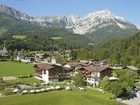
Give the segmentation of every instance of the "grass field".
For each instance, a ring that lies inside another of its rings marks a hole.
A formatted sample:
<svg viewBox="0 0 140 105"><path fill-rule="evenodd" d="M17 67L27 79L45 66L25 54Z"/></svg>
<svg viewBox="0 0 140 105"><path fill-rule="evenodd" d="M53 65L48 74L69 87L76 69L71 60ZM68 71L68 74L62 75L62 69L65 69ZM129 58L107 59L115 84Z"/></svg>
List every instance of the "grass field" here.
<svg viewBox="0 0 140 105"><path fill-rule="evenodd" d="M25 39L27 37L23 35L13 35L13 38L16 39Z"/></svg>
<svg viewBox="0 0 140 105"><path fill-rule="evenodd" d="M16 77L18 78L16 80L12 80L4 81L9 84L23 83L30 84L37 83L41 83L41 81L33 77L25 78L19 79L21 78Z"/></svg>
<svg viewBox="0 0 140 105"><path fill-rule="evenodd" d="M28 64L15 62L0 62L0 76L9 76L13 75L11 76L21 75L25 75L32 74L34 69L32 64Z"/></svg>
<svg viewBox="0 0 140 105"><path fill-rule="evenodd" d="M62 40L63 38L58 36L56 37L51 37L51 39L56 40Z"/></svg>
<svg viewBox="0 0 140 105"><path fill-rule="evenodd" d="M125 105L120 103L119 103L114 100L110 100L108 96L108 95L98 92L94 90L89 89L85 92L81 92L77 90L69 91L61 90L63 91L54 91L46 93L29 95L15 96L8 97L2 98L0 98L0 105Z"/></svg>

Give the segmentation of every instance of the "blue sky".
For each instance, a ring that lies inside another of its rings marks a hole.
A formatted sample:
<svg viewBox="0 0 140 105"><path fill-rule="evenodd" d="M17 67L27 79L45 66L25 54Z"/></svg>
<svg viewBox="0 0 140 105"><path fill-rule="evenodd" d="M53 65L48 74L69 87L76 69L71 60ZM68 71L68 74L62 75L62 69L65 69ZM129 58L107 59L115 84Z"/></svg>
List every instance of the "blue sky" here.
<svg viewBox="0 0 140 105"><path fill-rule="evenodd" d="M14 8L21 11L28 13L29 15L36 16L56 16L69 15L76 14L82 17L91 12L97 11L98 10L107 9L111 10L114 14L125 17L126 19L135 24L138 26L140 26L140 0L0 0L0 1L1 4L5 4Z"/></svg>

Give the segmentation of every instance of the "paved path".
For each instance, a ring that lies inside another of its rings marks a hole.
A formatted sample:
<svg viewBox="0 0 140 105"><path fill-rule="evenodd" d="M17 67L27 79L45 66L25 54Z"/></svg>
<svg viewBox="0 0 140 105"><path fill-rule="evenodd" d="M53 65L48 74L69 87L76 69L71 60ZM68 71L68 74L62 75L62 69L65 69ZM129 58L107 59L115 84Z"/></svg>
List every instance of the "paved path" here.
<svg viewBox="0 0 140 105"><path fill-rule="evenodd" d="M4 81L11 80L13 80L18 79L14 76L5 76L3 77L2 77Z"/></svg>

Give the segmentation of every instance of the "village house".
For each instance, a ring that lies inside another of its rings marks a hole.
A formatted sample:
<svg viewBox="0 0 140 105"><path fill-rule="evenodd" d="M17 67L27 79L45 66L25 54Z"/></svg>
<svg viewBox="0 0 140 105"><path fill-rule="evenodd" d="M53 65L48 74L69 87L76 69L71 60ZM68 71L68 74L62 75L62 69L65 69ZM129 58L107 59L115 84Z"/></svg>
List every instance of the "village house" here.
<svg viewBox="0 0 140 105"><path fill-rule="evenodd" d="M140 75L140 69L134 66L127 66L120 64L118 64L114 66L113 65L112 69L117 70L123 70L130 71L136 73L139 77Z"/></svg>
<svg viewBox="0 0 140 105"><path fill-rule="evenodd" d="M94 85L92 86L97 86L105 76L111 77L112 76L111 73L112 75L112 70L109 66L105 65L106 66L91 66L85 67L83 68L85 72L86 80L87 84Z"/></svg>
<svg viewBox="0 0 140 105"><path fill-rule="evenodd" d="M83 71L83 67L86 67L90 66L86 63L82 62L70 62L62 66L66 67L67 65L67 67L72 69L71 76L73 76L79 72L79 71Z"/></svg>
<svg viewBox="0 0 140 105"><path fill-rule="evenodd" d="M51 64L45 63L43 64L37 64L33 67L35 67L35 73L34 74L37 78L42 80L46 82L46 83L53 82L57 82L65 80L70 78L70 71L71 69L66 68L55 64Z"/></svg>
<svg viewBox="0 0 140 105"><path fill-rule="evenodd" d="M6 60L8 57L8 52L5 46L5 44L2 50L0 50L0 61Z"/></svg>
<svg viewBox="0 0 140 105"><path fill-rule="evenodd" d="M95 86L97 86L105 76L111 77L112 71L114 69L112 69L108 66L107 65L101 66L100 65L92 66L86 63L80 62L69 62L69 63L62 65L58 65L55 63L53 64L49 63L37 64L33 67L35 67L35 71L34 75L39 79L45 81L46 83L53 82L57 82L62 81L68 79L69 79L80 71L82 71L83 74L88 85L89 84Z"/></svg>
<svg viewBox="0 0 140 105"><path fill-rule="evenodd" d="M82 62L70 62L66 64L68 65L75 70L79 70L83 68L84 67L90 66L86 63Z"/></svg>
<svg viewBox="0 0 140 105"><path fill-rule="evenodd" d="M36 53L35 54L34 58L36 62L41 61L43 61L44 57L44 54Z"/></svg>
<svg viewBox="0 0 140 105"><path fill-rule="evenodd" d="M123 69L126 70L128 70L135 73L139 76L140 76L140 69L134 66L127 66Z"/></svg>
<svg viewBox="0 0 140 105"><path fill-rule="evenodd" d="M92 59L91 59L87 62L91 65L99 65L99 60L98 60L94 58Z"/></svg>
<svg viewBox="0 0 140 105"><path fill-rule="evenodd" d="M24 54L19 53L16 57L15 60L20 61L26 63L31 63L35 62L34 57L28 57Z"/></svg>

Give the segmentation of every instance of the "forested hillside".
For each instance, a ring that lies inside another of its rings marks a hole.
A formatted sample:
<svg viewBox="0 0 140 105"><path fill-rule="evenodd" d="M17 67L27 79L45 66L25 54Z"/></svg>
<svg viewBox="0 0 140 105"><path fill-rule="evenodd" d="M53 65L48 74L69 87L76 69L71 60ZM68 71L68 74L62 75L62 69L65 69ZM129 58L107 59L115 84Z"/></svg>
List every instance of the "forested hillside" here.
<svg viewBox="0 0 140 105"><path fill-rule="evenodd" d="M119 63L132 65L140 67L140 32L138 33L134 36L126 39L117 40L113 40L107 43L106 43L103 45L98 46L94 51L96 52L95 54L97 58L102 59L108 59L109 62L113 64L117 64Z"/></svg>
<svg viewBox="0 0 140 105"><path fill-rule="evenodd" d="M55 28L51 29L51 28L42 27L28 21L20 20L16 18L11 15L4 13L0 13L0 47L2 47L4 42L5 42L6 46L8 49L9 50L16 50L14 49L21 50L21 49L28 50L55 50L68 49L72 49L84 47L87 47L90 42L91 41L87 38L83 36L75 34L65 29Z"/></svg>
<svg viewBox="0 0 140 105"><path fill-rule="evenodd" d="M69 49L75 49L84 48L89 46L90 40L84 36L76 35L66 30L62 29L47 29L47 30L42 28L38 29L38 28L36 29L22 32L14 33L14 32L7 35L6 34L6 33L1 36L0 41L1 49L3 45L3 43L5 43L8 50L13 50L18 49L16 50L21 50L21 49L34 51L35 50L39 50L50 51L54 50Z"/></svg>

